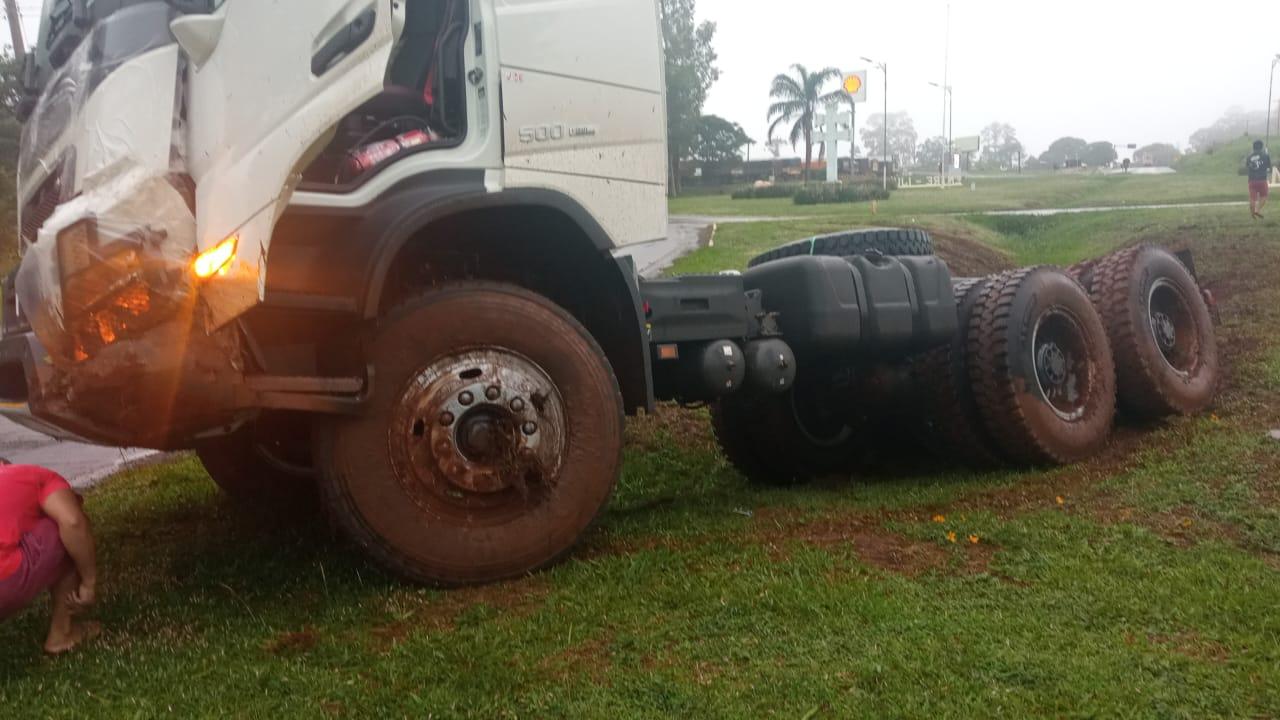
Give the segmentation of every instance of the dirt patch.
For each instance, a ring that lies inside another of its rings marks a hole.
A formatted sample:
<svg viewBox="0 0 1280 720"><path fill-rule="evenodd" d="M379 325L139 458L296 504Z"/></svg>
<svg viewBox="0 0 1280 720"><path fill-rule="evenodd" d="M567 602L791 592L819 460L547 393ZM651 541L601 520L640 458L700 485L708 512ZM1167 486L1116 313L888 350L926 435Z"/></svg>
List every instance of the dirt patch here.
<svg viewBox="0 0 1280 720"><path fill-rule="evenodd" d="M311 650L318 644L319 638L317 632L311 628L305 628L299 632L281 633L264 643L263 650L269 654L279 656L284 656L305 654Z"/></svg>
<svg viewBox="0 0 1280 720"><path fill-rule="evenodd" d="M657 406L654 413L629 419L627 423L624 437L627 447L647 451L658 451L675 445L682 448L698 450L713 450L717 447L706 410L684 408L672 403L664 403Z"/></svg>
<svg viewBox="0 0 1280 720"><path fill-rule="evenodd" d="M1171 635L1163 634L1152 634L1147 637L1148 642L1153 646L1175 654L1194 659L1222 663L1230 662L1231 656L1230 649L1222 643L1205 638L1196 631L1188 631Z"/></svg>
<svg viewBox="0 0 1280 720"><path fill-rule="evenodd" d="M539 668L557 680L566 680L586 676L598 685L603 683L612 664L612 653L613 640L612 636L607 636L593 638L569 646L559 653L544 658L539 664Z"/></svg>
<svg viewBox="0 0 1280 720"><path fill-rule="evenodd" d="M931 231L936 254L946 262L954 277L982 277L1013 269L1014 263L1011 257L999 250L976 240L952 234Z"/></svg>
<svg viewBox="0 0 1280 720"><path fill-rule="evenodd" d="M520 580L480 587L449 590L432 601L407 591L393 594L388 600L388 613L398 618L393 621L373 628L370 632L376 647L386 652L420 632L443 632L452 630L463 615L476 608L487 607L496 610L504 616L519 618L529 616L541 607L550 590L547 580L540 575Z"/></svg>
<svg viewBox="0 0 1280 720"><path fill-rule="evenodd" d="M961 575L973 575L986 573L997 548L973 538L953 536L954 549L938 543L919 541L884 528L880 519L867 516L831 516L802 521L788 520L785 515L769 513L758 519L768 523L752 535L769 548L775 559L785 559L788 555L787 544L796 542L831 550L850 549L861 562L881 571L911 577L933 572Z"/></svg>

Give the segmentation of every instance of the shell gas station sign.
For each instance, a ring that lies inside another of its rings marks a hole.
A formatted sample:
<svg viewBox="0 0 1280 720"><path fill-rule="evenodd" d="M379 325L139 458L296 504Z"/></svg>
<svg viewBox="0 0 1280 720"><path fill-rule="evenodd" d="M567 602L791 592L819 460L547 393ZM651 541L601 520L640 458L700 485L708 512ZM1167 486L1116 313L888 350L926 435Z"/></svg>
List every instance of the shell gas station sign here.
<svg viewBox="0 0 1280 720"><path fill-rule="evenodd" d="M848 73L844 76L842 86L844 91L849 97L851 101L857 103L866 101L867 75L866 69L859 71Z"/></svg>

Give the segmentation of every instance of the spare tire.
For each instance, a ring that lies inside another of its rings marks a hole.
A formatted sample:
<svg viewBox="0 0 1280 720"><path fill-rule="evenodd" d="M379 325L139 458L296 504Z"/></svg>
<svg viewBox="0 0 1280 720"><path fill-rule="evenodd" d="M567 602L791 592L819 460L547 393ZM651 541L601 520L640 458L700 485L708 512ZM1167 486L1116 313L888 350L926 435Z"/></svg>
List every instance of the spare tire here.
<svg viewBox="0 0 1280 720"><path fill-rule="evenodd" d="M982 289L970 319L967 363L975 401L988 434L1006 458L1020 464L1064 464L1087 458L1101 449L1110 435L1116 404L1116 379L1111 350L1104 324L1083 288L1064 271L1040 266L999 275Z"/></svg>
<svg viewBox="0 0 1280 720"><path fill-rule="evenodd" d="M958 313L959 329L950 343L934 349L916 358L912 367L915 382L927 411L929 423L938 439L949 454L975 467L989 467L999 463L998 453L982 425L982 419L975 400L968 372L967 350L970 338L969 323L975 307L991 277L959 280L953 287Z"/></svg>
<svg viewBox="0 0 1280 720"><path fill-rule="evenodd" d="M1090 274L1091 295L1107 330L1115 357L1120 407L1139 419L1152 419L1175 414L1193 414L1207 409L1214 400L1219 376L1219 357L1211 315L1203 295L1191 273L1177 257L1163 249L1146 245L1130 248L1098 262Z"/></svg>
<svg viewBox="0 0 1280 720"><path fill-rule="evenodd" d="M915 229L873 228L840 232L793 242L765 253L751 260L747 267L754 267L767 262L792 257L808 255L845 257L875 251L886 255L907 256L926 256L934 254L932 240L926 231Z"/></svg>

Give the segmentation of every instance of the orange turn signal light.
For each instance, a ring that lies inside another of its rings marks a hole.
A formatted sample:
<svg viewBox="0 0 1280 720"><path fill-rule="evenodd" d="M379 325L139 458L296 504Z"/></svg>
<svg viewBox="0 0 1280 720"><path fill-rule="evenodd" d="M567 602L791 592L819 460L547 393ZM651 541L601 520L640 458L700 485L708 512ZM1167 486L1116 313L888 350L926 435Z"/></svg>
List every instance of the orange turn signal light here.
<svg viewBox="0 0 1280 720"><path fill-rule="evenodd" d="M236 257L239 237L234 234L212 248L198 255L192 263L192 269L196 277L203 280L225 271Z"/></svg>

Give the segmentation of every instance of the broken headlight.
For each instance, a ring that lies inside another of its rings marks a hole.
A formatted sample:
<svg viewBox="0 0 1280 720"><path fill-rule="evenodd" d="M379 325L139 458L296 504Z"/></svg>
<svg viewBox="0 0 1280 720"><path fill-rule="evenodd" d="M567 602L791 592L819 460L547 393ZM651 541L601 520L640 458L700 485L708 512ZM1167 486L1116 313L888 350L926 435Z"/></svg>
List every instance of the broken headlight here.
<svg viewBox="0 0 1280 720"><path fill-rule="evenodd" d="M168 320L182 304L184 293L173 293L170 288L181 287L181 268L169 267L147 252L147 247L158 241L143 230L105 242L97 220L85 219L66 228L57 237L57 247L61 281L63 311L72 342L72 359L78 362L93 357L102 349L122 339L136 336ZM160 287L167 292L155 292Z"/></svg>

